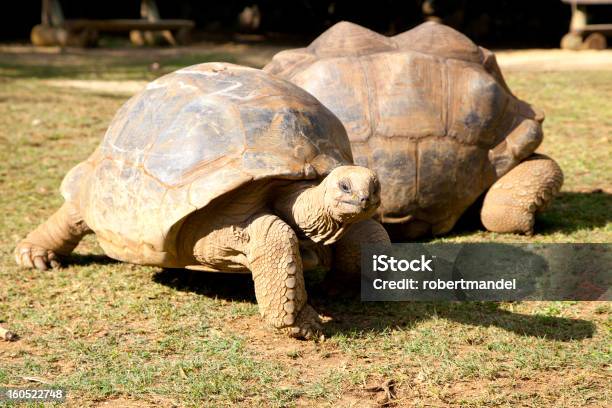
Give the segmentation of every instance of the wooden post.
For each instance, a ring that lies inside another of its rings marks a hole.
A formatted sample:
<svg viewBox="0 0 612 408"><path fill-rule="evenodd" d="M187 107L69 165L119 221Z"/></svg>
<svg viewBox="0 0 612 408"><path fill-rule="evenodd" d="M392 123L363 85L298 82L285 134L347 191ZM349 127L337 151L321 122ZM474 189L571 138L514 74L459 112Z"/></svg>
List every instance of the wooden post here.
<svg viewBox="0 0 612 408"><path fill-rule="evenodd" d="M586 13L577 5L575 1L572 1L571 4L572 14L570 24L569 32L562 37L561 42L561 48L571 50L577 50L581 48L583 43L581 31L586 24Z"/></svg>
<svg viewBox="0 0 612 408"><path fill-rule="evenodd" d="M570 32L579 33L583 31L586 26L588 21L588 17L586 9L586 6L582 5L577 5L576 3L572 3L572 15L570 25Z"/></svg>
<svg viewBox="0 0 612 408"><path fill-rule="evenodd" d="M42 0L41 21L42 25L47 26L60 27L64 22L64 17L62 9L59 0Z"/></svg>
<svg viewBox="0 0 612 408"><path fill-rule="evenodd" d="M45 26L46 26L50 25L50 21L51 21L49 14L50 6L50 0L42 0L41 15L41 24Z"/></svg>
<svg viewBox="0 0 612 408"><path fill-rule="evenodd" d="M130 32L130 40L136 45L156 45L162 37L171 45L175 45L178 44L170 30L164 30L161 32L161 36L155 32L151 31L142 31L134 30ZM140 10L141 17L145 20L152 22L156 22L161 20L158 7L157 6L155 0L142 0Z"/></svg>

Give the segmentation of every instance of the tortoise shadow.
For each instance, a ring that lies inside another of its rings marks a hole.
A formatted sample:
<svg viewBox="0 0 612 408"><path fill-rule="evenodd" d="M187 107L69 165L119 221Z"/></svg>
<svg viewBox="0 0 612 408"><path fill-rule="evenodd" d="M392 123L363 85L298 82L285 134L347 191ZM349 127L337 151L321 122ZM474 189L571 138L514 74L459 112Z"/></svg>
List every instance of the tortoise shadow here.
<svg viewBox="0 0 612 408"><path fill-rule="evenodd" d="M329 299L320 283L307 282L310 301L318 312L332 317L332 321L325 323L325 331L327 335L340 334L354 336L369 332L385 332L392 328L410 328L419 322L436 317L443 318L469 325L485 327L494 326L524 336L536 337L560 341L570 341L592 337L595 332L595 325L588 320L515 313L501 308L497 302L361 302L358 297ZM244 274L214 273L176 269L163 269L153 276L153 281L180 291L190 292L206 296L221 298L230 301L256 302L253 283L250 275Z"/></svg>
<svg viewBox="0 0 612 408"><path fill-rule="evenodd" d="M71 266L85 266L94 264L97 265L107 265L116 264L121 262L102 254L88 254L72 253L71 255L66 257L62 257L61 262L62 266L66 267Z"/></svg>
<svg viewBox="0 0 612 408"><path fill-rule="evenodd" d="M253 281L250 274L223 273L198 271L183 269L175 269L165 268L153 275L152 280L157 283L174 289L179 291L190 292L205 296L223 299L230 301L240 301L256 303Z"/></svg>
<svg viewBox="0 0 612 408"><path fill-rule="evenodd" d="M595 332L595 325L588 320L538 315L529 315L511 312L500 308L499 304L495 302L453 302L449 301L425 302L362 303L358 301L344 303L327 304L323 311L329 311L332 316L338 317L325 328L330 334L341 333L369 332L373 331L380 332L396 327L403 328L410 328L418 322L436 317L450 320L467 325L485 327L496 327L521 336L544 338L548 340L565 341L579 340L592 337Z"/></svg>
<svg viewBox="0 0 612 408"><path fill-rule="evenodd" d="M572 233L581 230L599 228L603 227L612 222L612 194L600 189L595 189L588 192L562 192L553 202L551 207L546 211L540 215L536 221L536 234L540 233L545 234L560 232L565 233Z"/></svg>

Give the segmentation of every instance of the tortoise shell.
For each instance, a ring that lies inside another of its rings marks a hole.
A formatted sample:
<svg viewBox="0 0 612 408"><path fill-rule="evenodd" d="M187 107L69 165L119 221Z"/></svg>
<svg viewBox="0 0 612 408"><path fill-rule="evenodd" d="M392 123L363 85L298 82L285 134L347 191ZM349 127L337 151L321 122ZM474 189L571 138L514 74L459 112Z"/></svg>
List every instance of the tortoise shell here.
<svg viewBox="0 0 612 408"><path fill-rule="evenodd" d="M273 178L300 180L321 178L339 165L352 164L350 145L345 131L340 121L311 95L291 83L258 70L230 64L208 63L184 68L157 79L123 105L113 119L100 146L89 159L71 170L62 183L62 192L66 200L78 200L85 220L91 229L95 231L102 247L113 258L139 263L172 266L176 252L174 239L182 220L191 213L203 208L213 200L252 181Z"/></svg>
<svg viewBox="0 0 612 408"><path fill-rule="evenodd" d="M283 51L277 54L264 70L287 79L311 93L340 118L347 130L356 163L376 170L382 185L382 203L378 211L379 218L385 223L399 223L417 219L432 225L435 233L443 233L450 229L461 213L500 176L511 169L504 155L497 157L492 150L496 146L503 151L504 139L522 124L526 131L521 136L527 141L516 155L524 158L534 151L541 139L541 122L544 117L512 94L503 78L492 53L451 28L435 23L425 23L397 36L387 37L351 23L341 22L330 28L305 48Z"/></svg>

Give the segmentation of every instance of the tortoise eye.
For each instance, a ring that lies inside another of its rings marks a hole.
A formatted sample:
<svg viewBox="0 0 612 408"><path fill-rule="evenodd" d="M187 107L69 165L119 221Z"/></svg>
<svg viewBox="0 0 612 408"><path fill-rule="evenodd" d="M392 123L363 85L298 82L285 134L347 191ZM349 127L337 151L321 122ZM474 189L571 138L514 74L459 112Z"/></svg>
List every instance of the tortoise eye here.
<svg viewBox="0 0 612 408"><path fill-rule="evenodd" d="M346 181L342 180L338 183L339 189L345 193L350 193L351 189L349 185Z"/></svg>

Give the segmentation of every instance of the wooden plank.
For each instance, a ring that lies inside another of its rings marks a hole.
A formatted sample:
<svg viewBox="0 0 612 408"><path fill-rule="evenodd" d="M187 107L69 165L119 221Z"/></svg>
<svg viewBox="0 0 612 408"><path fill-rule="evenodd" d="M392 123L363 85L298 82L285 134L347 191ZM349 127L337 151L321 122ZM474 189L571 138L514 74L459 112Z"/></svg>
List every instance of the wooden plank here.
<svg viewBox="0 0 612 408"><path fill-rule="evenodd" d="M562 0L562 2L570 4L584 5L595 4L612 4L612 0Z"/></svg>
<svg viewBox="0 0 612 408"><path fill-rule="evenodd" d="M170 30L184 28L192 28L196 25L192 20L166 19L155 21L149 21L142 19L121 19L95 20L77 19L75 20L65 20L63 27L69 30L91 29L101 31L118 31L141 30Z"/></svg>
<svg viewBox="0 0 612 408"><path fill-rule="evenodd" d="M579 29L573 30L571 31L579 34L586 33L598 32L603 33L612 33L612 24L589 24Z"/></svg>

